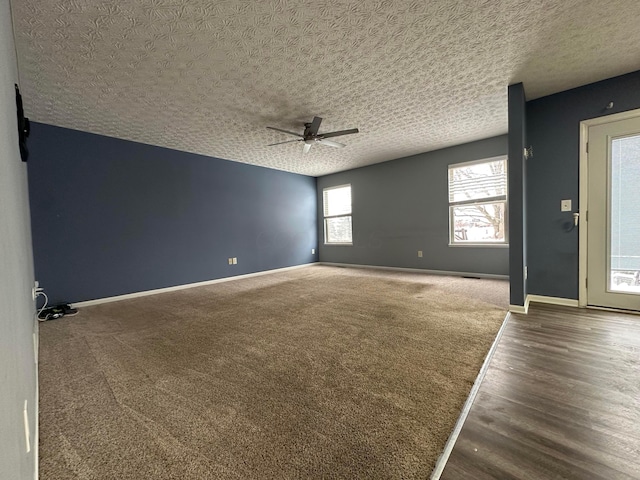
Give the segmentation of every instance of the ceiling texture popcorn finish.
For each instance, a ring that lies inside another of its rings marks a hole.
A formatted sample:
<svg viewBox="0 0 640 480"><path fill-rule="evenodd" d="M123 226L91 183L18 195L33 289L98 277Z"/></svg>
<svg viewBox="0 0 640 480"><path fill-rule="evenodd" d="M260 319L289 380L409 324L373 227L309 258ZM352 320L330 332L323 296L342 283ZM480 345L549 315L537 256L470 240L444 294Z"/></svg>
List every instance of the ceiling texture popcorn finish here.
<svg viewBox="0 0 640 480"><path fill-rule="evenodd" d="M639 69L640 3L636 0L554 0L434 0L430 1L294 0L258 1L148 0L12 0L21 82L27 116L40 122L314 176L336 172L505 133L507 129L507 85L522 81L530 99ZM303 156L299 143L270 148L265 145L289 139L286 134L264 128L268 125L301 132L314 115L323 117L322 130L330 131L358 127L361 133L351 136L344 149L318 148Z"/></svg>

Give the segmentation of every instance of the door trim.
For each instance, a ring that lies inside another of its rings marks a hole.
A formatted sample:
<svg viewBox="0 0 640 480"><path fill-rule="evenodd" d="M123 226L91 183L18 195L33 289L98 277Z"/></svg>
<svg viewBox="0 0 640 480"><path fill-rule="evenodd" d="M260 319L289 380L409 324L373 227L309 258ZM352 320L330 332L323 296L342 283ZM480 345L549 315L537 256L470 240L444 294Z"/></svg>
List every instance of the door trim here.
<svg viewBox="0 0 640 480"><path fill-rule="evenodd" d="M586 206L588 199L588 158L587 147L589 127L637 117L640 117L640 109L637 109L624 112L588 119L580 122L580 126L579 191L579 265L578 280L579 278L579 289L578 305L581 307L587 307L587 251L588 245L586 216L588 215Z"/></svg>

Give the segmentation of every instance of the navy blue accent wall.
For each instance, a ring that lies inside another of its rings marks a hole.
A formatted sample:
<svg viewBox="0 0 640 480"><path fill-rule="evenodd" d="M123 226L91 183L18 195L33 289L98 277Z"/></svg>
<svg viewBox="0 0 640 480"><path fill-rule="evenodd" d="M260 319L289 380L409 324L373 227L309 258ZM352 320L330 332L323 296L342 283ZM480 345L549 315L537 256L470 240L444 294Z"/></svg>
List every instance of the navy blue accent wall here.
<svg viewBox="0 0 640 480"><path fill-rule="evenodd" d="M573 299L578 299L578 230L567 231L572 220L571 213L560 211L560 200L571 198L575 212L579 207L579 171L580 121L640 108L640 71L526 102L528 143L533 147L533 158L527 161L527 251L529 271L528 293ZM614 102L613 109L606 109L608 102Z"/></svg>
<svg viewBox="0 0 640 480"><path fill-rule="evenodd" d="M36 276L53 303L82 301L262 271L317 261L316 178L309 177L42 124L33 123L28 168ZM238 257L238 265L228 265L228 257Z"/></svg>
<svg viewBox="0 0 640 480"><path fill-rule="evenodd" d="M526 250L525 220L526 216L525 179L526 172L525 167L524 150L527 141L526 128L526 103L523 83L508 86L508 112L509 144L508 149L509 163L508 180L509 202L509 238L510 246L509 265L510 287L510 304L523 306L527 292L527 288L525 276Z"/></svg>
<svg viewBox="0 0 640 480"><path fill-rule="evenodd" d="M507 135L495 137L325 176L318 178L318 206L320 261L329 262L501 275L508 275L509 247L479 246L450 247L449 239L448 165L507 154ZM324 245L322 201L323 189L349 183L352 187L352 203L353 245ZM417 254L420 249L424 256L420 259Z"/></svg>

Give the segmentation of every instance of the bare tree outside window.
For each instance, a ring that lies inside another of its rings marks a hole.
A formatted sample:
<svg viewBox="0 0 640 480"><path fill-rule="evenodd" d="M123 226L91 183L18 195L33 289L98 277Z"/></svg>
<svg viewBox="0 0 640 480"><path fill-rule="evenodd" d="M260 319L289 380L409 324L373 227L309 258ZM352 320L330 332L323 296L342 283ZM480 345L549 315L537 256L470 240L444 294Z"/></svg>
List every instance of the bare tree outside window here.
<svg viewBox="0 0 640 480"><path fill-rule="evenodd" d="M450 240L450 244L507 244L506 219L507 189L507 168L506 157L500 157L469 163L449 165Z"/></svg>

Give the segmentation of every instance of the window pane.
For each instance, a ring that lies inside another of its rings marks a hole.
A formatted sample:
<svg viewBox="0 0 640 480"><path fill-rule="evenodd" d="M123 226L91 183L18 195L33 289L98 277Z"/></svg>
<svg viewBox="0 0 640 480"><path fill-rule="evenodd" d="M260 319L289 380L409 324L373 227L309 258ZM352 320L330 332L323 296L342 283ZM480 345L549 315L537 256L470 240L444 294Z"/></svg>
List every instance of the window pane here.
<svg viewBox="0 0 640 480"><path fill-rule="evenodd" d="M324 189L324 216L329 216L351 214L351 185L347 185L343 187Z"/></svg>
<svg viewBox="0 0 640 480"><path fill-rule="evenodd" d="M505 242L505 202L488 203L459 206L452 206L453 238L451 239L452 243L472 243Z"/></svg>
<svg viewBox="0 0 640 480"><path fill-rule="evenodd" d="M325 218L326 240L327 243L352 243L352 227L351 216L343 216L345 217Z"/></svg>
<svg viewBox="0 0 640 480"><path fill-rule="evenodd" d="M453 166L449 166L449 202L455 202L473 200L502 196L506 196L507 190L506 159L501 159L493 161L457 167Z"/></svg>
<svg viewBox="0 0 640 480"><path fill-rule="evenodd" d="M640 135L612 140L611 163L610 204L610 291L640 294L640 143Z"/></svg>

